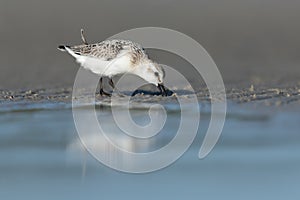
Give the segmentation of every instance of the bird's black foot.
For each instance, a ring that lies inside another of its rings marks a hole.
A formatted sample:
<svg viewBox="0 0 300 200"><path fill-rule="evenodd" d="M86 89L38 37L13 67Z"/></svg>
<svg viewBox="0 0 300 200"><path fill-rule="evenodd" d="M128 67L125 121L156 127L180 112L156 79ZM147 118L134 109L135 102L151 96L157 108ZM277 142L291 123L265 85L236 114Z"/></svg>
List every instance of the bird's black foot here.
<svg viewBox="0 0 300 200"><path fill-rule="evenodd" d="M100 95L103 96L107 96L111 97L113 95L111 94L106 92L102 89L100 89Z"/></svg>
<svg viewBox="0 0 300 200"><path fill-rule="evenodd" d="M168 96L167 90L165 88L163 84L158 84L158 86L157 86L162 96Z"/></svg>
<svg viewBox="0 0 300 200"><path fill-rule="evenodd" d="M110 78L109 83L110 86L114 89L115 89L115 85L112 79L113 78Z"/></svg>

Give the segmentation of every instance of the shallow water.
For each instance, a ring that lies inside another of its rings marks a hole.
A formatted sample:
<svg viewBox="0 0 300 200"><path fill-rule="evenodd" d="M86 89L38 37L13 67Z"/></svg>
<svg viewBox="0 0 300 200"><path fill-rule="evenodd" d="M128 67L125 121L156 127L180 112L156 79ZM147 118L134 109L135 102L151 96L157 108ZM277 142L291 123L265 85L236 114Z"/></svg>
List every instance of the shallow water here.
<svg viewBox="0 0 300 200"><path fill-rule="evenodd" d="M200 126L197 137L187 152L171 166L153 173L143 174L128 174L115 171L101 164L81 149L72 116L71 105L67 103L37 103L33 104L24 102L2 106L0 110L0 161L0 191L1 199L99 199L152 199L156 198L167 199L181 198L197 199L201 198L218 199L299 199L300 195L299 187L300 173L300 140L299 127L300 117L298 112L260 109L232 103L229 105L227 119L220 139L213 151L203 160L198 160L198 154L210 117L209 106L205 104L200 105L202 110ZM166 134L151 142L147 148L157 148L165 144L170 138L180 118L180 114L175 105L166 107L169 115L165 130ZM111 115L110 108L100 106L96 108L98 119L107 118L106 126L110 127L114 124L108 120ZM133 109L131 114L138 123L148 123L147 113L142 109ZM83 113L89 108L82 108ZM146 150L140 147L139 151Z"/></svg>

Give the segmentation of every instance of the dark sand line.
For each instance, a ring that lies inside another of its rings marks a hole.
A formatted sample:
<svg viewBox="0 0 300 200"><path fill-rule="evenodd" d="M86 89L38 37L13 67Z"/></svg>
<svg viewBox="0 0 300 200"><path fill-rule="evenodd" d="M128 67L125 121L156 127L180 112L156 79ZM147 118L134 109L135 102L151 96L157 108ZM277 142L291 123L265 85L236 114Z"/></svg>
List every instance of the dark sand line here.
<svg viewBox="0 0 300 200"><path fill-rule="evenodd" d="M232 88L226 90L226 94L227 98L230 102L241 104L249 103L253 103L265 106L270 106L299 105L300 103L300 87L296 86L292 87L280 88L256 88L252 86L251 87L242 89ZM0 105L4 106L10 103L26 102L27 103L71 103L72 99L72 88L58 88L54 89L45 89L23 90L0 90ZM190 95L190 91L186 90L174 90L175 94L171 96L165 97L158 95L151 95L144 91L147 94L140 93L135 96L131 98L133 102L150 103L156 102L169 103L176 102L176 96L180 96L188 99ZM206 87L197 91L197 95L199 102L208 103L212 100ZM102 97L97 94L96 99L97 102L102 102L109 103L111 98L107 97Z"/></svg>

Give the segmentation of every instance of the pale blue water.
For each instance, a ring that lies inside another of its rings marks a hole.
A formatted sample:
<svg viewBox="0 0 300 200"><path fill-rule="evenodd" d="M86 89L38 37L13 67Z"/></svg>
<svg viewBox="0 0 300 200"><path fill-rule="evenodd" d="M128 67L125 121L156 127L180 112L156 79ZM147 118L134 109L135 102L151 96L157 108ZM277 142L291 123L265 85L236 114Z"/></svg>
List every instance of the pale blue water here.
<svg viewBox="0 0 300 200"><path fill-rule="evenodd" d="M203 160L199 160L197 156L209 119L209 109L204 109L198 135L192 146L180 159L170 166L157 172L145 174L129 174L118 172L102 165L90 156L85 154L81 151L70 149L70 145L78 139L73 120L70 105L66 104L14 104L6 105L2 104L0 116L0 199L123 199L263 199L300 199L300 193L300 116L298 112L288 111L255 110L246 108L240 105L230 104L226 123L221 137L211 154ZM180 114L173 110L170 114L169 121L177 124ZM110 115L109 109L98 109L98 115ZM132 110L133 115L141 116L142 110ZM166 128L172 131L172 123ZM84 176L82 169L86 166Z"/></svg>

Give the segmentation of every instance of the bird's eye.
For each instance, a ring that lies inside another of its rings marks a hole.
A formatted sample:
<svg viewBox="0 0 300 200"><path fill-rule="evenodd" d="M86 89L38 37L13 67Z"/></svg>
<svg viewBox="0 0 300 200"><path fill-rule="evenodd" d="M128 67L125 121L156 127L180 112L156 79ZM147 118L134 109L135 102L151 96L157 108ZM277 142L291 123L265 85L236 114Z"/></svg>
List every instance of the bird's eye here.
<svg viewBox="0 0 300 200"><path fill-rule="evenodd" d="M158 72L154 72L154 75L158 77L159 75L159 73Z"/></svg>

